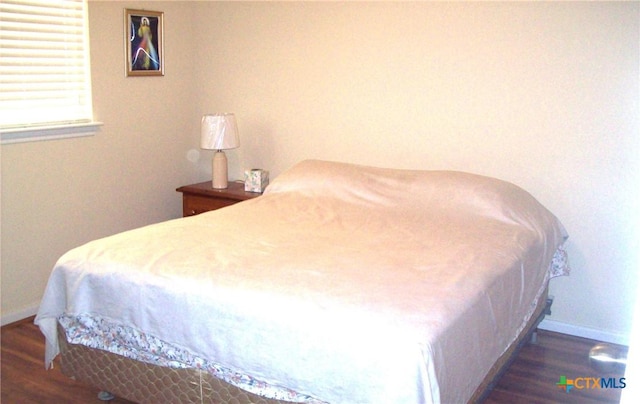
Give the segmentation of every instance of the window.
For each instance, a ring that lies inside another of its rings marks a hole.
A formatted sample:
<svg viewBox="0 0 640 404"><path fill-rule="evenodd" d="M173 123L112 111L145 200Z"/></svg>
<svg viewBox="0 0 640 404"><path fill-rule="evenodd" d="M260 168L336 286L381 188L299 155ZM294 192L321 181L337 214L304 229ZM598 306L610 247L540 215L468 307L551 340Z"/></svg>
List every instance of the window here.
<svg viewBox="0 0 640 404"><path fill-rule="evenodd" d="M0 112L0 131L3 143L7 143L94 134L99 124L93 121L90 74L87 5L87 0L1 0L0 5Z"/></svg>

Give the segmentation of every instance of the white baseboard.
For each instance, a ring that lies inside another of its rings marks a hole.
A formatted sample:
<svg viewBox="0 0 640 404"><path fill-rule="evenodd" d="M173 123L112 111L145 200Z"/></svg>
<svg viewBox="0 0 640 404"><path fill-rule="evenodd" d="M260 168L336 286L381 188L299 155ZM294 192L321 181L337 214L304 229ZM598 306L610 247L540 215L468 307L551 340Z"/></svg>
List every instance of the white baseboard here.
<svg viewBox="0 0 640 404"><path fill-rule="evenodd" d="M571 335L583 338L595 340L596 341L629 346L629 336L621 334L579 326L568 324L546 319L544 319L540 324L538 328L546 330Z"/></svg>
<svg viewBox="0 0 640 404"><path fill-rule="evenodd" d="M35 305L16 312L10 313L3 315L0 320L0 325L4 326L11 323L22 320L31 316L33 316L37 313L39 306Z"/></svg>

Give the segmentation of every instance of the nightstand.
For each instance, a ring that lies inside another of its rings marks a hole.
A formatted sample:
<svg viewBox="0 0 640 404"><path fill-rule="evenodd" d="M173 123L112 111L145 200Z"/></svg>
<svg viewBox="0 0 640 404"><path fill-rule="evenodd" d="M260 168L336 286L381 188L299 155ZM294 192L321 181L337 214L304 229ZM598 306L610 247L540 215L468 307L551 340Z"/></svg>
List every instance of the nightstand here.
<svg viewBox="0 0 640 404"><path fill-rule="evenodd" d="M213 189L211 180L205 182L183 186L175 190L183 193L183 217L195 215L208 211L214 210L235 204L242 201L258 197L262 193L244 192L244 183L238 182L229 182L228 188L222 189Z"/></svg>

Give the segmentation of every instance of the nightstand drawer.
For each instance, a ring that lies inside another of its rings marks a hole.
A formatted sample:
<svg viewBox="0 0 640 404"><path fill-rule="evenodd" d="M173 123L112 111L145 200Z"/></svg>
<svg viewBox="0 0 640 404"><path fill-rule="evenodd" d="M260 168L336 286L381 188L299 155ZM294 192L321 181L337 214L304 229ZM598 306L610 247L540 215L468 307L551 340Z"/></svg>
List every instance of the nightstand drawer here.
<svg viewBox="0 0 640 404"><path fill-rule="evenodd" d="M190 216L217 209L232 205L239 202L238 200L219 198L213 198L194 195L183 195L183 216Z"/></svg>

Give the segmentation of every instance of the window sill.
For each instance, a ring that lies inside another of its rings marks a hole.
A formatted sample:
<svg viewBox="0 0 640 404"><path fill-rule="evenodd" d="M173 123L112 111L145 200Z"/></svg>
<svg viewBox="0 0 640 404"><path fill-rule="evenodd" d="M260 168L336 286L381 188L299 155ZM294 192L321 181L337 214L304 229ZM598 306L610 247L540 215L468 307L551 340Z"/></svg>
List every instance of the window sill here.
<svg viewBox="0 0 640 404"><path fill-rule="evenodd" d="M102 122L89 122L87 123L79 123L53 126L5 129L0 130L1 139L0 144L7 144L27 142L51 140L79 137L92 136L96 133L103 124Z"/></svg>

